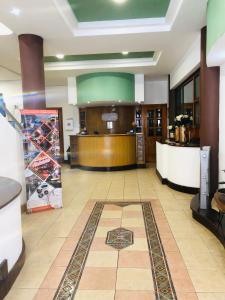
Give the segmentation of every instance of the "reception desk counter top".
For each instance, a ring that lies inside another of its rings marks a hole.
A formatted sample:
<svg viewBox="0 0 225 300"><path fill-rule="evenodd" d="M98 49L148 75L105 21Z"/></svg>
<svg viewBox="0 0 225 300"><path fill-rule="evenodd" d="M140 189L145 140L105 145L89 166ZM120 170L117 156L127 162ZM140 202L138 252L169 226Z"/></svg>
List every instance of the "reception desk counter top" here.
<svg viewBox="0 0 225 300"><path fill-rule="evenodd" d="M80 167L85 169L94 170L112 170L127 169L131 168L136 167L136 135L132 134L113 134L109 135L78 135L70 137L71 153L71 167Z"/></svg>
<svg viewBox="0 0 225 300"><path fill-rule="evenodd" d="M181 191L189 193L197 193L200 187L200 147L186 147L164 144L157 142L156 146L157 158L157 162L156 166L157 172L163 182L168 184L172 188Z"/></svg>
<svg viewBox="0 0 225 300"><path fill-rule="evenodd" d="M14 180L4 177L0 177L0 209L1 209L7 205L15 199L21 192L22 188L20 184Z"/></svg>

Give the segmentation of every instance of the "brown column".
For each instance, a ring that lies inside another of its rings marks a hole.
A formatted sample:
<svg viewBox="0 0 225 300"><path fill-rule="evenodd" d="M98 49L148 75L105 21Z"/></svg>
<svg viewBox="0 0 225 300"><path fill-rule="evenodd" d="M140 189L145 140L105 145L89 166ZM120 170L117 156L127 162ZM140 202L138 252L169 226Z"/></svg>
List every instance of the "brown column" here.
<svg viewBox="0 0 225 300"><path fill-rule="evenodd" d="M200 142L201 146L211 146L211 176L210 178L211 182L211 186L210 190L211 196L214 194L218 186L218 158L219 136L219 67L207 67L206 62L206 48L207 30L205 26L201 31L201 49L200 78L200 97L201 101L200 124Z"/></svg>
<svg viewBox="0 0 225 300"><path fill-rule="evenodd" d="M21 61L22 85L23 89L23 100L24 108L29 109L41 109L46 107L45 92L44 68L43 47L43 39L39 36L31 34L23 34L19 36L20 59Z"/></svg>

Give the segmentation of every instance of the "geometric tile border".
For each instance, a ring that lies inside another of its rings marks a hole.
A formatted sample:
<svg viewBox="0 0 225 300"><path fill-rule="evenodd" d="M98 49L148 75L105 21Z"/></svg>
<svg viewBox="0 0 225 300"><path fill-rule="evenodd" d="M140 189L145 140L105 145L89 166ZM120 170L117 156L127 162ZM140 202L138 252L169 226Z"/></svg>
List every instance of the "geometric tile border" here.
<svg viewBox="0 0 225 300"><path fill-rule="evenodd" d="M54 300L68 300L73 299L77 289L85 264L88 255L95 233L104 207L104 203L97 202L94 207L90 216L83 232L80 238L73 254L66 270L60 284L54 297Z"/></svg>
<svg viewBox="0 0 225 300"><path fill-rule="evenodd" d="M110 204L121 206L136 205L142 205L143 216L149 250L149 254L152 266L152 272L155 289L155 296L157 300L177 300L177 298L167 261L153 212L150 202L110 202ZM77 290L91 245L105 204L109 204L109 202L96 202L96 203L89 218L68 265L54 297L54 300L73 300Z"/></svg>
<svg viewBox="0 0 225 300"><path fill-rule="evenodd" d="M173 300L177 299L175 290L170 273L167 261L161 240L158 229L150 202L145 202L147 203L142 203L142 207L145 225L147 239L152 268L152 272L155 289L156 299L168 299Z"/></svg>

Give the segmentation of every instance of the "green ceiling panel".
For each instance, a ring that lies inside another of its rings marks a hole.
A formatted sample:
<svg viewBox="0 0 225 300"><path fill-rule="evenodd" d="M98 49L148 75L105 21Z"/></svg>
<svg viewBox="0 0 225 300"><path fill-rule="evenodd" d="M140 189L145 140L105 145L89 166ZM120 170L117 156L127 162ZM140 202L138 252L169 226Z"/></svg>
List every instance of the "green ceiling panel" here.
<svg viewBox="0 0 225 300"><path fill-rule="evenodd" d="M51 56L45 57L45 62L60 62L65 61L63 62L72 61L88 61L95 60L122 59L128 59L147 58L153 58L154 54L154 51L150 51L146 52L132 52L126 55L124 55L121 53L110 53L100 54L80 55L68 55L63 58L65 59L58 59L54 56Z"/></svg>
<svg viewBox="0 0 225 300"><path fill-rule="evenodd" d="M138 19L143 18L154 18L165 17L171 0L124 0L124 3L117 4L115 0L68 0L75 15L79 22L107 21L118 20Z"/></svg>

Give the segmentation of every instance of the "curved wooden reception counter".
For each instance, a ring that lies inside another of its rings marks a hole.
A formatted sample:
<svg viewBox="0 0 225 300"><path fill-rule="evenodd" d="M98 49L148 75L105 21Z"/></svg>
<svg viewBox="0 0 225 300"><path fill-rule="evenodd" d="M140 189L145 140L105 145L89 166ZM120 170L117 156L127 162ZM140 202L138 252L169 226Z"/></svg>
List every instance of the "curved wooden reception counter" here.
<svg viewBox="0 0 225 300"><path fill-rule="evenodd" d="M71 167L78 167L89 170L113 170L130 169L136 167L136 136L127 134L114 134L110 135L78 135L70 137L71 153Z"/></svg>

